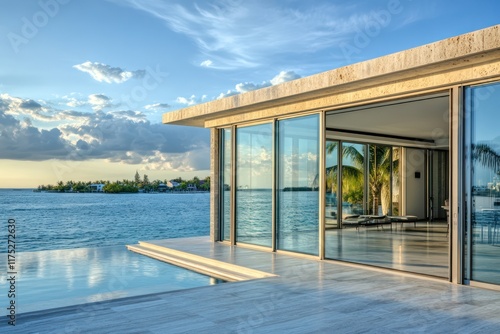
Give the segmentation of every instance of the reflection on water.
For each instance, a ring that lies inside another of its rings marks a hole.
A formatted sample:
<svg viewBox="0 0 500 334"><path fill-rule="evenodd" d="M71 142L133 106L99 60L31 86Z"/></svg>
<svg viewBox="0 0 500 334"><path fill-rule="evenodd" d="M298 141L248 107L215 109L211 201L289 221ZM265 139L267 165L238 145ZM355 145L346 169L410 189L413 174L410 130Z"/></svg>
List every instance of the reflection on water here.
<svg viewBox="0 0 500 334"><path fill-rule="evenodd" d="M319 245L319 216L318 191L286 191L280 193L280 201L278 233L278 245L279 249L296 251L311 254L317 254ZM238 203L237 210L237 241L271 247L272 235L272 190L243 190L237 192Z"/></svg>
<svg viewBox="0 0 500 334"><path fill-rule="evenodd" d="M278 232L278 249L287 250L311 254L318 254L319 248L319 200L317 191L281 191L279 195Z"/></svg>
<svg viewBox="0 0 500 334"><path fill-rule="evenodd" d="M17 280L17 291L16 299L18 314L32 311L113 299L210 285L220 282L209 277L128 251L124 246L114 246L110 247L87 248L18 253L16 258ZM6 278L2 270L0 286L0 291L7 291ZM0 268L6 268L6 257L0 257ZM5 308L2 308L1 315L5 315Z"/></svg>
<svg viewBox="0 0 500 334"><path fill-rule="evenodd" d="M259 190L239 190L236 195L237 201L236 213L237 233L237 241L264 246L271 247L272 227L272 191L263 189Z"/></svg>

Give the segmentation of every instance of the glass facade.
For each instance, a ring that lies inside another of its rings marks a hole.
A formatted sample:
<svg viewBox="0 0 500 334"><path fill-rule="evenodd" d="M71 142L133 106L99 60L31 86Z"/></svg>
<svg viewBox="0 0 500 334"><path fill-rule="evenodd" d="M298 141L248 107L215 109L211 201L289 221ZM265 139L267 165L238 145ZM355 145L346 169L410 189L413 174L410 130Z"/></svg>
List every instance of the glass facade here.
<svg viewBox="0 0 500 334"><path fill-rule="evenodd" d="M278 122L278 176L277 199L277 249L317 255L319 251L319 185L317 181L319 173L319 115L312 115L303 117L284 120Z"/></svg>
<svg viewBox="0 0 500 334"><path fill-rule="evenodd" d="M325 234L324 253L326 258L371 265L449 278L450 244L450 229L448 221L450 177L449 147L445 143L435 148L412 147L400 143L397 136L382 140L360 141L352 135L344 138L341 130L328 136L325 142L324 184L320 185L320 113L296 118L278 119L265 123L221 129L221 218L221 240L230 240L231 217L234 221L236 242L313 255L320 254L320 223L319 210L321 186L325 193ZM464 261L465 278L471 281L500 284L500 240L500 130L497 125L500 121L500 84L490 84L464 88L466 175L466 209ZM377 221L370 216L381 216L387 224L375 225L349 225L349 219L361 218L363 222ZM411 224L391 222L392 217L418 216ZM432 130L433 124L429 123L422 131ZM327 115L333 125L336 114ZM235 197L232 209L231 196Z"/></svg>
<svg viewBox="0 0 500 334"><path fill-rule="evenodd" d="M325 258L414 272L443 277L448 277L448 235L446 219L432 221L427 217L404 221L406 215L412 216L413 211L402 213L402 184L405 183L406 191L413 196L405 196L404 201L422 202L422 214L426 214L424 204L428 195L425 189L425 180L433 175L438 179L442 176L430 169L428 174L422 168L422 175L414 176L413 167L408 167L402 172L401 163L403 148L398 146L366 144L328 140L326 147L326 167ZM340 197L333 196L330 191L335 194L335 181L340 184L342 189ZM442 186L434 191L444 197ZM415 182L422 184L422 191L417 191ZM337 170L341 171L340 183L335 174ZM442 171L445 164L440 164L435 170ZM331 209L337 202L337 212ZM337 147L342 147L342 151L338 154ZM335 214L341 209L341 215Z"/></svg>
<svg viewBox="0 0 500 334"><path fill-rule="evenodd" d="M415 98L396 100L383 103L329 111L325 116L325 181L324 258L449 278L450 246L446 211L441 208L448 197L449 112L449 96L443 93ZM419 114L419 110L426 110L425 115Z"/></svg>
<svg viewBox="0 0 500 334"><path fill-rule="evenodd" d="M235 207L236 213L236 241L268 247L272 247L272 182L273 170L272 166L273 152L273 122L259 125L236 128L236 203Z"/></svg>
<svg viewBox="0 0 500 334"><path fill-rule="evenodd" d="M500 284L500 151L500 83L469 87L465 89L466 120L467 124L466 143L466 152L469 159L470 168L466 168L469 180L466 190L470 202L466 225L466 238L468 247L467 252L466 265L467 269L466 278L475 281L494 284Z"/></svg>
<svg viewBox="0 0 500 334"><path fill-rule="evenodd" d="M254 125L237 127L233 134L230 129L221 129L220 170L221 176L221 216L220 220L221 240L230 240L231 215L234 214L236 242L250 244L315 255L319 254L319 114ZM234 161L235 184L231 186L231 161ZM231 156L232 135L234 136L235 156ZM235 200L234 210L230 211L232 190ZM275 182L274 174L280 175Z"/></svg>

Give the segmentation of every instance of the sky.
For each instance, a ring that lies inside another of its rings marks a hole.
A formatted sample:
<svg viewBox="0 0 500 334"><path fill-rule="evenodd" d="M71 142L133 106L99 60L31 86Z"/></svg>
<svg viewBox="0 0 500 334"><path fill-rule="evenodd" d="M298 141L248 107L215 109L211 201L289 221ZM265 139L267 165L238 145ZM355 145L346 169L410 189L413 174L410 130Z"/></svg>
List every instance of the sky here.
<svg viewBox="0 0 500 334"><path fill-rule="evenodd" d="M299 78L418 46L498 24L500 5L499 1L471 1L351 0L251 0L167 0L0 0L0 188L31 188L60 181L80 181L133 179L136 171L158 180L209 176L209 130L160 124L163 113Z"/></svg>

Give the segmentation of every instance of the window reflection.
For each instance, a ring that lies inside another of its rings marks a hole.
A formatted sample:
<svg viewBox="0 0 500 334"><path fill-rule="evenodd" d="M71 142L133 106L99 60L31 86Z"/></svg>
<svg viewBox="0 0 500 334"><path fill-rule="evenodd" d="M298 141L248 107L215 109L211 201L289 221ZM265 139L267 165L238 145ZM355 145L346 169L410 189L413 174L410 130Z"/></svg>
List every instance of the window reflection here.
<svg viewBox="0 0 500 334"><path fill-rule="evenodd" d="M278 215L278 249L318 255L319 239L319 189L316 181L319 170L318 162L319 148L319 119L318 115L302 117L279 121L278 193L277 195Z"/></svg>
<svg viewBox="0 0 500 334"><path fill-rule="evenodd" d="M236 129L236 241L270 247L272 246L272 166L273 146L272 135L273 127L272 123L244 127Z"/></svg>
<svg viewBox="0 0 500 334"><path fill-rule="evenodd" d="M471 223L468 227L471 239L471 279L494 284L500 284L500 151L500 109L500 84L495 84L472 87L466 88L466 99L471 125L470 129L471 173Z"/></svg>

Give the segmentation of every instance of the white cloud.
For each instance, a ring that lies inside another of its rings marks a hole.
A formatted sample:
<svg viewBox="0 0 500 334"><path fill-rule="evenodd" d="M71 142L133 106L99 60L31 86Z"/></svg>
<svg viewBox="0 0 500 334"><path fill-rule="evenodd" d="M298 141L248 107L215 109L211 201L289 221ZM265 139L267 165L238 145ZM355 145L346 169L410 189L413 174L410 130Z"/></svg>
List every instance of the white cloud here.
<svg viewBox="0 0 500 334"><path fill-rule="evenodd" d="M88 102L92 107L94 111L103 109L112 106L110 98L102 94L93 94L88 96Z"/></svg>
<svg viewBox="0 0 500 334"><path fill-rule="evenodd" d="M159 111L171 108L172 107L168 104L164 103L158 103L154 104L151 104L144 106L144 109L148 110Z"/></svg>
<svg viewBox="0 0 500 334"><path fill-rule="evenodd" d="M74 93L67 94L61 97L57 96L55 97L61 100L61 101L57 103L64 106L73 108L77 108L85 106L88 104L88 97L86 98L81 94L72 92Z"/></svg>
<svg viewBox="0 0 500 334"><path fill-rule="evenodd" d="M236 85L234 90L229 90L225 93L221 93L217 98L218 99L250 91L259 89L270 86L279 84L300 78L300 76L293 71L282 71L274 77L269 81L265 81L259 84L255 84L250 82L240 83Z"/></svg>
<svg viewBox="0 0 500 334"><path fill-rule="evenodd" d="M293 71L282 71L272 79L271 78L270 83L273 85L277 85L285 82L290 81L297 79L299 79L301 76L297 74Z"/></svg>
<svg viewBox="0 0 500 334"><path fill-rule="evenodd" d="M25 118L27 115L36 120L45 121L49 121L53 119L52 111L49 107L43 106L39 103L31 99L24 99L16 97L11 96L7 94L0 94L0 108L5 114L15 116L19 116Z"/></svg>
<svg viewBox="0 0 500 334"><path fill-rule="evenodd" d="M99 82L114 83L122 83L132 78L138 79L143 78L145 74L145 70L130 71L126 71L118 67L112 67L103 63L93 62L88 61L81 64L75 65L73 67L81 71L89 74L94 79Z"/></svg>
<svg viewBox="0 0 500 334"><path fill-rule="evenodd" d="M186 35L194 41L205 59L210 59L210 66L214 68L246 68L259 66L268 62L275 55L306 53L310 54L337 46L339 42L350 38L378 14L374 6L336 5L330 1L316 1L313 6L303 6L297 1L280 1L258 0L249 1L237 0L216 0L203 3L176 1L145 0L141 1L131 0L119 1L113 0L117 3L125 3L134 8L144 11L161 20L173 31ZM382 5L379 9L386 9Z"/></svg>
<svg viewBox="0 0 500 334"><path fill-rule="evenodd" d="M147 119L145 114L139 111L121 110L86 112L67 110L59 110L49 107L42 107L33 100L13 97L7 94L0 94L0 159L10 159L36 161L54 159L79 161L90 159L101 159L128 164L142 164L151 169L169 169L177 171L209 170L209 133L206 129L192 128L188 130L182 127L159 124L151 124ZM43 130L40 124L36 125L31 120L36 113L43 116L38 118L43 120ZM96 94L93 98L104 103L109 100ZM49 126L55 122L60 125Z"/></svg>
<svg viewBox="0 0 500 334"><path fill-rule="evenodd" d="M70 107L75 108L83 106L87 104L87 102L85 101L83 101L73 97L69 97L67 102L66 105Z"/></svg>
<svg viewBox="0 0 500 334"><path fill-rule="evenodd" d="M202 62L201 62L200 66L203 67L212 67L214 65L212 61L210 60L206 60Z"/></svg>
<svg viewBox="0 0 500 334"><path fill-rule="evenodd" d="M193 95L188 98L184 97L178 97L176 100L177 103L182 104L189 106L197 104L204 102L207 96L205 95L204 95L200 98L198 98L194 95Z"/></svg>

